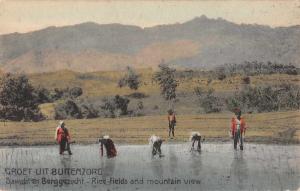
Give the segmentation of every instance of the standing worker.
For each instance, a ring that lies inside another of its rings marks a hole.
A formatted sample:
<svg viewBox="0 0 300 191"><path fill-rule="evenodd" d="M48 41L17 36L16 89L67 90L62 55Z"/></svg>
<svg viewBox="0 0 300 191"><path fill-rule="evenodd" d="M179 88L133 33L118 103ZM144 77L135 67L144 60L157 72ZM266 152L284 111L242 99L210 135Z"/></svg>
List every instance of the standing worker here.
<svg viewBox="0 0 300 191"><path fill-rule="evenodd" d="M63 152L67 150L69 154L69 155L73 155L72 154L70 147L70 135L68 130L65 126L65 124L62 120L61 122L60 120L59 125L56 129L55 138L59 145L59 154L63 154Z"/></svg>
<svg viewBox="0 0 300 191"><path fill-rule="evenodd" d="M168 115L169 131L169 138L171 135L171 131L174 138L175 134L174 136L174 131L176 124L176 117L174 111L170 109L169 111L168 109Z"/></svg>
<svg viewBox="0 0 300 191"><path fill-rule="evenodd" d="M240 146L240 150L243 150L243 132L245 136L246 126L245 121L241 116L241 111L240 109L236 109L235 112L235 117L232 118L231 123L231 134L234 141L234 147L235 151L237 148L237 144L239 141Z"/></svg>

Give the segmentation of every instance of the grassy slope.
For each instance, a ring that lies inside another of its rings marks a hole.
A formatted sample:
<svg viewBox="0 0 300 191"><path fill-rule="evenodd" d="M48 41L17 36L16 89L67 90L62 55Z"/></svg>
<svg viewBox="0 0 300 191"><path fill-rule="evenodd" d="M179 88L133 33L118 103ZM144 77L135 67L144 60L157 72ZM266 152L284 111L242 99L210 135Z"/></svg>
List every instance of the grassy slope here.
<svg viewBox="0 0 300 191"><path fill-rule="evenodd" d="M79 73L68 71L61 71L56 73L34 74L29 76L32 83L36 86L40 85L48 88L49 89L70 87L75 86L79 86L83 88L84 95L81 97L86 97L98 100L106 96L113 96L117 94L122 95L127 95L134 92L128 88L119 88L117 85L118 80L125 74L121 71L107 72ZM175 103L176 111L180 114L197 114L200 109L197 103L197 98L193 93L195 87L200 86L204 88L204 89L209 87L215 89L217 93L221 94L233 92L243 87L241 76L227 78L223 81L217 80L213 80L208 87L207 82L207 77L181 78L179 82L178 93L179 102ZM160 95L160 90L157 84L152 79L154 71L150 69L141 69L137 71L142 77L141 82L142 80L141 86L138 91L150 95L147 98L140 100L131 99L129 107L136 108L137 101L142 101L144 105L146 115L160 115L164 114L168 108L168 104ZM251 85L254 86L266 84L274 85L280 83L288 82L296 84L300 82L300 75L295 76L289 75L282 75L275 74L273 75L264 75L251 77ZM53 104L45 104L40 107L44 115L49 116L50 119L53 118ZM155 106L159 106L158 109L153 109Z"/></svg>
<svg viewBox="0 0 300 191"><path fill-rule="evenodd" d="M75 86L79 86L83 88L84 96L92 97L109 96L117 94L124 95L134 92L127 88L118 88L117 83L120 78L125 74L119 71L113 72L109 72L79 73L68 71L61 71L54 73L34 74L29 76L30 80L35 86L40 85L49 88L49 89L60 88ZM272 85L285 82L289 82L299 84L300 80L300 75L292 76L294 75L277 74L272 75L251 76L251 84L254 86L265 84L270 84ZM218 92L231 92L243 87L241 77L240 76L228 78L222 81L218 80L213 80L209 86L213 88ZM159 94L159 88L157 84L152 81L152 78L154 71L150 69L137 70L142 77L142 84L138 91L148 94ZM203 77L204 78L181 79L178 89L179 92L192 92L196 86L207 88L207 78Z"/></svg>
<svg viewBox="0 0 300 191"><path fill-rule="evenodd" d="M146 143L150 135L155 134L167 139L167 127L166 116L147 116L143 117L106 119L101 118L85 120L68 120L66 123L72 135L73 139L77 143L95 143L98 137L105 134L109 134L117 143L133 143L135 144ZM281 112L254 114L250 114L244 115L249 128L246 134L246 141L267 142L300 142L300 111L290 111L288 112ZM54 143L54 132L57 125L57 121L52 120L35 123L23 122L8 122L0 124L0 145L10 145L14 144L23 145L50 144ZM199 131L209 140L216 140L229 141L228 131L231 117L231 113L224 113L220 114L188 115L178 115L178 124L176 128L176 137L175 141L187 141L191 131ZM285 136L285 132L290 132L291 129L294 132L289 136Z"/></svg>

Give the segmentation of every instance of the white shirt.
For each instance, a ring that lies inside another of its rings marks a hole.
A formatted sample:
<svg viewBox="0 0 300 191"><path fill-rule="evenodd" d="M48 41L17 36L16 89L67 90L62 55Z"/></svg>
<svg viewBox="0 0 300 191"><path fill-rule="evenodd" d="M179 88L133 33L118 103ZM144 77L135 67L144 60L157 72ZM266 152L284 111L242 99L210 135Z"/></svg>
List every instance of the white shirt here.
<svg viewBox="0 0 300 191"><path fill-rule="evenodd" d="M237 119L236 120L235 119L236 123L237 130L240 130L241 126L241 121Z"/></svg>

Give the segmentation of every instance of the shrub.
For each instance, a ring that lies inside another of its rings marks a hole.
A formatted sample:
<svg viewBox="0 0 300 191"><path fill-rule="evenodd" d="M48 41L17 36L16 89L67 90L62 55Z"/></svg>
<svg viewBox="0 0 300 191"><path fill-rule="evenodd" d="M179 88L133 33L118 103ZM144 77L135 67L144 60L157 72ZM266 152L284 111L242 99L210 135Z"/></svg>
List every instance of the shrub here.
<svg viewBox="0 0 300 191"><path fill-rule="evenodd" d="M78 87L74 87L70 89L68 89L68 93L70 98L76 98L82 95L83 93L82 88Z"/></svg>
<svg viewBox="0 0 300 191"><path fill-rule="evenodd" d="M90 118L95 118L99 116L99 113L92 104L85 103L85 104L80 105L80 109L82 117L83 118L89 119Z"/></svg>
<svg viewBox="0 0 300 191"><path fill-rule="evenodd" d="M55 119L77 119L82 118L82 114L79 107L78 106L74 101L70 100L67 100L62 103L58 104L55 108Z"/></svg>
<svg viewBox="0 0 300 191"><path fill-rule="evenodd" d="M54 91L53 97L52 95L53 100L57 100L62 98L64 95L64 90L62 89L55 88Z"/></svg>
<svg viewBox="0 0 300 191"><path fill-rule="evenodd" d="M105 99L102 100L103 104L102 103L101 108L103 112L104 117L108 117L113 118L115 117L115 111L116 109L114 101L110 99L105 98Z"/></svg>
<svg viewBox="0 0 300 191"><path fill-rule="evenodd" d="M270 62L265 63L256 61L250 62L249 63L248 61L240 64L226 64L223 66L216 68L215 71L217 78L224 76L233 76L238 74L241 75L251 76L265 74L284 74L295 75L299 74L299 68L291 64L281 64Z"/></svg>
<svg viewBox="0 0 300 191"><path fill-rule="evenodd" d="M127 115L128 113L128 105L130 101L130 100L124 97L117 95L113 98L108 99L108 98L102 100L103 104L101 105L101 109L102 109L104 113L103 113L105 117L115 117L123 115Z"/></svg>
<svg viewBox="0 0 300 191"><path fill-rule="evenodd" d="M238 98L237 94L236 96L230 97L226 99L226 105L228 110L232 112L235 112L236 108L239 108L243 110L248 110L246 109L245 109L241 102Z"/></svg>
<svg viewBox="0 0 300 191"><path fill-rule="evenodd" d="M212 89L208 90L207 92L202 89L203 88L197 87L194 91L198 98L200 105L204 110L205 113L210 113L219 112L221 111L223 106L221 98L218 97L214 95L214 90Z"/></svg>
<svg viewBox="0 0 300 191"><path fill-rule="evenodd" d="M206 113L212 113L219 112L221 111L221 107L219 98L211 94L207 94L202 100L201 105Z"/></svg>
<svg viewBox="0 0 300 191"><path fill-rule="evenodd" d="M36 102L40 104L44 103L48 103L53 102L52 96L49 90L40 86L38 87L34 90L34 93L36 97Z"/></svg>
<svg viewBox="0 0 300 191"><path fill-rule="evenodd" d="M175 100L176 98L176 89L178 85L178 81L175 78L175 74L176 70L168 67L167 65L161 64L159 67L160 71L156 72L154 75L154 80L160 85L161 93L166 100Z"/></svg>
<svg viewBox="0 0 300 191"><path fill-rule="evenodd" d="M280 85L277 91L279 94L279 110L284 109L300 109L300 87L297 85L287 84L284 84Z"/></svg>
<svg viewBox="0 0 300 191"><path fill-rule="evenodd" d="M275 87L270 86L249 87L237 93L232 97L228 98L226 102L229 110L231 110L237 107L243 108L243 110L252 111L263 112L267 112L283 110L300 109L300 90L299 86L288 84L282 84L284 85L274 86Z"/></svg>
<svg viewBox="0 0 300 191"><path fill-rule="evenodd" d="M216 68L216 74L215 74L217 79L222 81L223 80L226 78L225 70L221 67L217 67L219 68Z"/></svg>
<svg viewBox="0 0 300 191"><path fill-rule="evenodd" d="M83 93L82 88L78 87L73 87L71 88L67 88L61 89L55 88L54 90L54 94L52 95L52 99L53 101L58 100L63 98L67 98L67 99L69 98L74 99L82 95Z"/></svg>
<svg viewBox="0 0 300 191"><path fill-rule="evenodd" d="M116 109L120 111L120 115L126 115L128 111L128 105L130 101L129 99L122 97L118 95L116 95L113 101L114 101L116 108Z"/></svg>
<svg viewBox="0 0 300 191"><path fill-rule="evenodd" d="M144 112L144 106L142 101L139 101L136 106L136 108L132 111L130 111L130 115L134 117L140 116L144 116L145 115Z"/></svg>
<svg viewBox="0 0 300 191"><path fill-rule="evenodd" d="M279 98L270 86L266 87L256 87L254 88L250 87L245 89L239 93L235 95L233 99L235 103L246 110L253 110L259 112L261 112L276 111L278 106L276 102L278 102L278 98ZM233 102L233 101L228 101L228 103Z"/></svg>
<svg viewBox="0 0 300 191"><path fill-rule="evenodd" d="M0 117L6 119L16 121L22 121L20 120L29 121L37 121L44 119L38 107L38 98L33 87L29 82L27 77L24 75L20 75L6 74L1 78L0 85Z"/></svg>
<svg viewBox="0 0 300 191"><path fill-rule="evenodd" d="M131 89L136 90L139 88L140 82L140 75L136 74L136 73L132 68L128 67L127 68L127 73L124 77L119 80L118 84L120 88L126 86L127 86Z"/></svg>

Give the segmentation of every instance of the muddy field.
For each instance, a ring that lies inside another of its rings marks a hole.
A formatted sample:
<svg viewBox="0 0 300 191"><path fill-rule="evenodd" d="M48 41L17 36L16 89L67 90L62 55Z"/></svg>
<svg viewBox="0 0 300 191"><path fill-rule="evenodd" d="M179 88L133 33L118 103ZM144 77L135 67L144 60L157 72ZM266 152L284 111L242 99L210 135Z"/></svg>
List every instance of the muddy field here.
<svg viewBox="0 0 300 191"><path fill-rule="evenodd" d="M58 153L58 148L54 146L32 147L4 147L0 148L1 173L0 190L165 190L287 190L296 190L300 188L300 145L282 146L278 145L246 144L244 152L234 151L231 144L217 144L209 143L203 144L202 153L190 152L188 144L163 144L162 151L165 156L161 158L151 158L149 145L117 145L118 155L115 159L100 158L98 145L72 145L74 155L70 156L66 154L61 156ZM68 172L58 173L62 169L69 169ZM70 180L66 181L55 182L59 180ZM75 169L71 174L70 169ZM17 172L12 168L18 168Z"/></svg>

